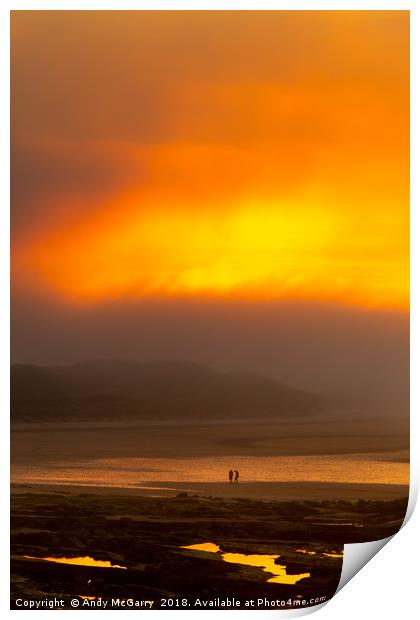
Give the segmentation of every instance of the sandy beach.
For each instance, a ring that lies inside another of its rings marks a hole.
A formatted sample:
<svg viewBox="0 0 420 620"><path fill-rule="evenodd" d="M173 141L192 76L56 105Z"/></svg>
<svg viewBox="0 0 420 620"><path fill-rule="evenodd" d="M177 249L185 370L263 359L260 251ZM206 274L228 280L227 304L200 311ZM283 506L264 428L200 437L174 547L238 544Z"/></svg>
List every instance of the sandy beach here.
<svg viewBox="0 0 420 620"><path fill-rule="evenodd" d="M47 462L72 458L76 455L81 459L131 457L165 457L169 458L232 455L265 456L276 455L333 455L359 453L392 452L408 449L407 427L393 420L380 420L380 433L378 433L378 421L362 417L356 418L351 410L335 418L332 414L307 418L282 420L281 423L263 419L257 420L203 422L199 423L179 420L171 422L154 420L134 424L121 421L112 424L97 423L16 424L12 425L12 461L17 464L21 462L34 464L40 461Z"/></svg>
<svg viewBox="0 0 420 620"><path fill-rule="evenodd" d="M146 484L135 488L118 487L35 484L12 484L12 494L35 494L56 493L70 495L86 494L107 496L112 495L135 497L143 496L154 497L173 497L180 493L208 497L218 497L228 499L238 499L243 498L264 501L314 501L339 500L353 501L364 500L392 500L407 497L409 489L407 485L325 483L301 482L296 483L278 482L239 483L241 484L186 482L180 483L168 481L164 482Z"/></svg>
<svg viewBox="0 0 420 620"><path fill-rule="evenodd" d="M344 543L381 539L398 531L404 518L407 502L409 469L406 436L384 422L379 436L376 424L360 419L356 427L352 418L336 420L290 420L281 424L260 420L189 423L185 422L103 423L18 424L12 429L12 571L11 608L19 608L19 600L29 598L40 603L55 596L67 609L75 597L82 608L92 608L95 604L112 606L112 600L152 601L154 608L165 608L169 599L190 609L206 607L247 609L248 600L266 600L268 608L282 608L289 600L289 607L312 604L332 597L340 579ZM229 484L227 473L231 467L240 471L239 484Z"/></svg>

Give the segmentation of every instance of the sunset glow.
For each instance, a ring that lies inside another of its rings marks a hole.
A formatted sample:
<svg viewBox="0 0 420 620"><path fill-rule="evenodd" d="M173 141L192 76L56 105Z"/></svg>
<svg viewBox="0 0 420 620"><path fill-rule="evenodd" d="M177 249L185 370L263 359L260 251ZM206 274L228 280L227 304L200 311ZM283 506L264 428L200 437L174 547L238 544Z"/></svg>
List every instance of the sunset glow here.
<svg viewBox="0 0 420 620"><path fill-rule="evenodd" d="M55 231L25 250L23 262L28 272L58 293L76 299L101 299L109 296L192 295L245 296L265 298L320 298L372 305L405 306L408 298L407 252L401 243L390 249L379 221L377 229L383 236L369 238L368 230L359 236L357 249L343 236L347 226L353 226L330 207L322 206L267 203L256 206L250 202L214 213L190 210L180 207L175 210L160 208L140 213L135 207L102 213L68 228Z"/></svg>
<svg viewBox="0 0 420 620"><path fill-rule="evenodd" d="M47 72L41 93L33 83L30 110L16 97L16 117L23 117L14 136L17 152L26 154L24 169L35 187L25 195L25 217L14 227L13 252L14 285L75 303L125 298L184 297L320 300L369 307L408 309L409 270L408 191L408 13L353 12L351 18L338 12L311 12L311 18L292 12L247 14L215 13L206 19L196 13L138 14L134 28L124 13L113 19L105 13L87 17L77 11L65 22L70 34L76 28L89 79L83 73L59 35L63 22L54 14L18 18L14 26L16 79L32 70L32 52ZM102 48L106 29L112 31L115 48L110 68L102 56L99 65L91 46ZM74 100L70 116L63 97L76 82L81 101ZM37 180L39 158L51 172L47 183ZM217 35L222 24L233 47L228 54ZM158 18L164 35L158 44L149 31ZM50 26L48 51L41 45L42 29ZM112 75L119 81L119 99L111 91ZM173 48L181 34L189 51ZM61 58L60 71L50 53L51 46ZM198 52L191 42L198 36L204 40ZM49 108L47 93L57 100L57 107ZM142 94L136 100L129 96L133 88ZM136 52L139 64L126 65ZM394 46L387 49L390 29ZM30 44L34 36L39 37L33 50ZM294 33L295 44L284 34ZM174 53L176 70L170 66Z"/></svg>

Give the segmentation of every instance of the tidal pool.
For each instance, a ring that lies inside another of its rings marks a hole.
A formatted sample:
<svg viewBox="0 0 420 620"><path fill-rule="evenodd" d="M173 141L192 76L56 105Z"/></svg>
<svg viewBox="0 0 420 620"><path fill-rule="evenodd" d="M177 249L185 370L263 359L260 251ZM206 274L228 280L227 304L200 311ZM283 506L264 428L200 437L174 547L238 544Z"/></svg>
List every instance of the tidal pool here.
<svg viewBox="0 0 420 620"><path fill-rule="evenodd" d="M322 555L325 556L332 558L342 559L343 557L343 553L335 552L336 551L332 552L322 552ZM296 552L303 553L303 554L316 555L316 553L317 552L304 549L297 549Z"/></svg>
<svg viewBox="0 0 420 620"><path fill-rule="evenodd" d="M230 563L251 566L260 568L265 572L274 575L266 580L271 583L291 584L293 585L302 579L310 577L310 573L305 573L293 575L286 574L286 565L275 564L275 560L281 556L277 555L248 554L234 553L229 553L223 552L219 545L209 542L192 545L182 546L180 548L211 553L220 553L223 561Z"/></svg>
<svg viewBox="0 0 420 620"><path fill-rule="evenodd" d="M303 553L303 554L316 555L316 552L307 550L305 549L297 549L296 552Z"/></svg>
<svg viewBox="0 0 420 620"><path fill-rule="evenodd" d="M106 568L111 568L127 570L127 567L113 564L109 561L96 560L88 556L80 557L73 557L69 558L63 557L58 558L54 557L39 557L24 555L23 557L27 559L48 561L50 562L66 564L85 566L90 566Z"/></svg>

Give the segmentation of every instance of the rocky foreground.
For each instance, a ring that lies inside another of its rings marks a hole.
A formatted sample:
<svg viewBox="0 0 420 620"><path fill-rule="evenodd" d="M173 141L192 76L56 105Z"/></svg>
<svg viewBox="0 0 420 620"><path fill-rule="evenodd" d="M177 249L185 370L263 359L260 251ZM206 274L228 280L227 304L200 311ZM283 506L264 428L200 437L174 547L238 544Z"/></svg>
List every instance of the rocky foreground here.
<svg viewBox="0 0 420 620"><path fill-rule="evenodd" d="M370 541L386 537L396 532L404 520L407 498L388 501L299 501L286 502L194 496L182 493L175 497L154 497L98 494L72 493L64 489L53 493L21 493L12 496L11 559L11 608L133 609L138 608L286 608L314 605L332 597L340 580L343 543ZM293 581L293 575L309 575L291 583L269 582L274 574L260 567L225 560L221 554L181 547L212 542L227 554L243 554L232 558L243 558L249 555L275 555L274 564L284 566L284 581ZM87 558L110 562L110 567L58 563L39 558Z"/></svg>

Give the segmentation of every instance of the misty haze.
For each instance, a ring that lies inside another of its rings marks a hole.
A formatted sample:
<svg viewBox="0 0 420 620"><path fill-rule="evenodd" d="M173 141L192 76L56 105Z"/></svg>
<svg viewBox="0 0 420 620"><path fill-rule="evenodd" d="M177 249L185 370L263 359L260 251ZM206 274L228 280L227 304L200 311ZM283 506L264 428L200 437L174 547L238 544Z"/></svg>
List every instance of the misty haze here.
<svg viewBox="0 0 420 620"><path fill-rule="evenodd" d="M98 608L115 600L141 599L153 608L194 607L197 599L216 609L247 608L248 599L267 601L267 607L314 605L333 597L340 579L345 544L378 540L396 534L405 517L409 486L409 12L398 11L151 11L13 11L11 17L11 441L12 525L11 608L20 608L20 601L58 601L62 608Z"/></svg>

